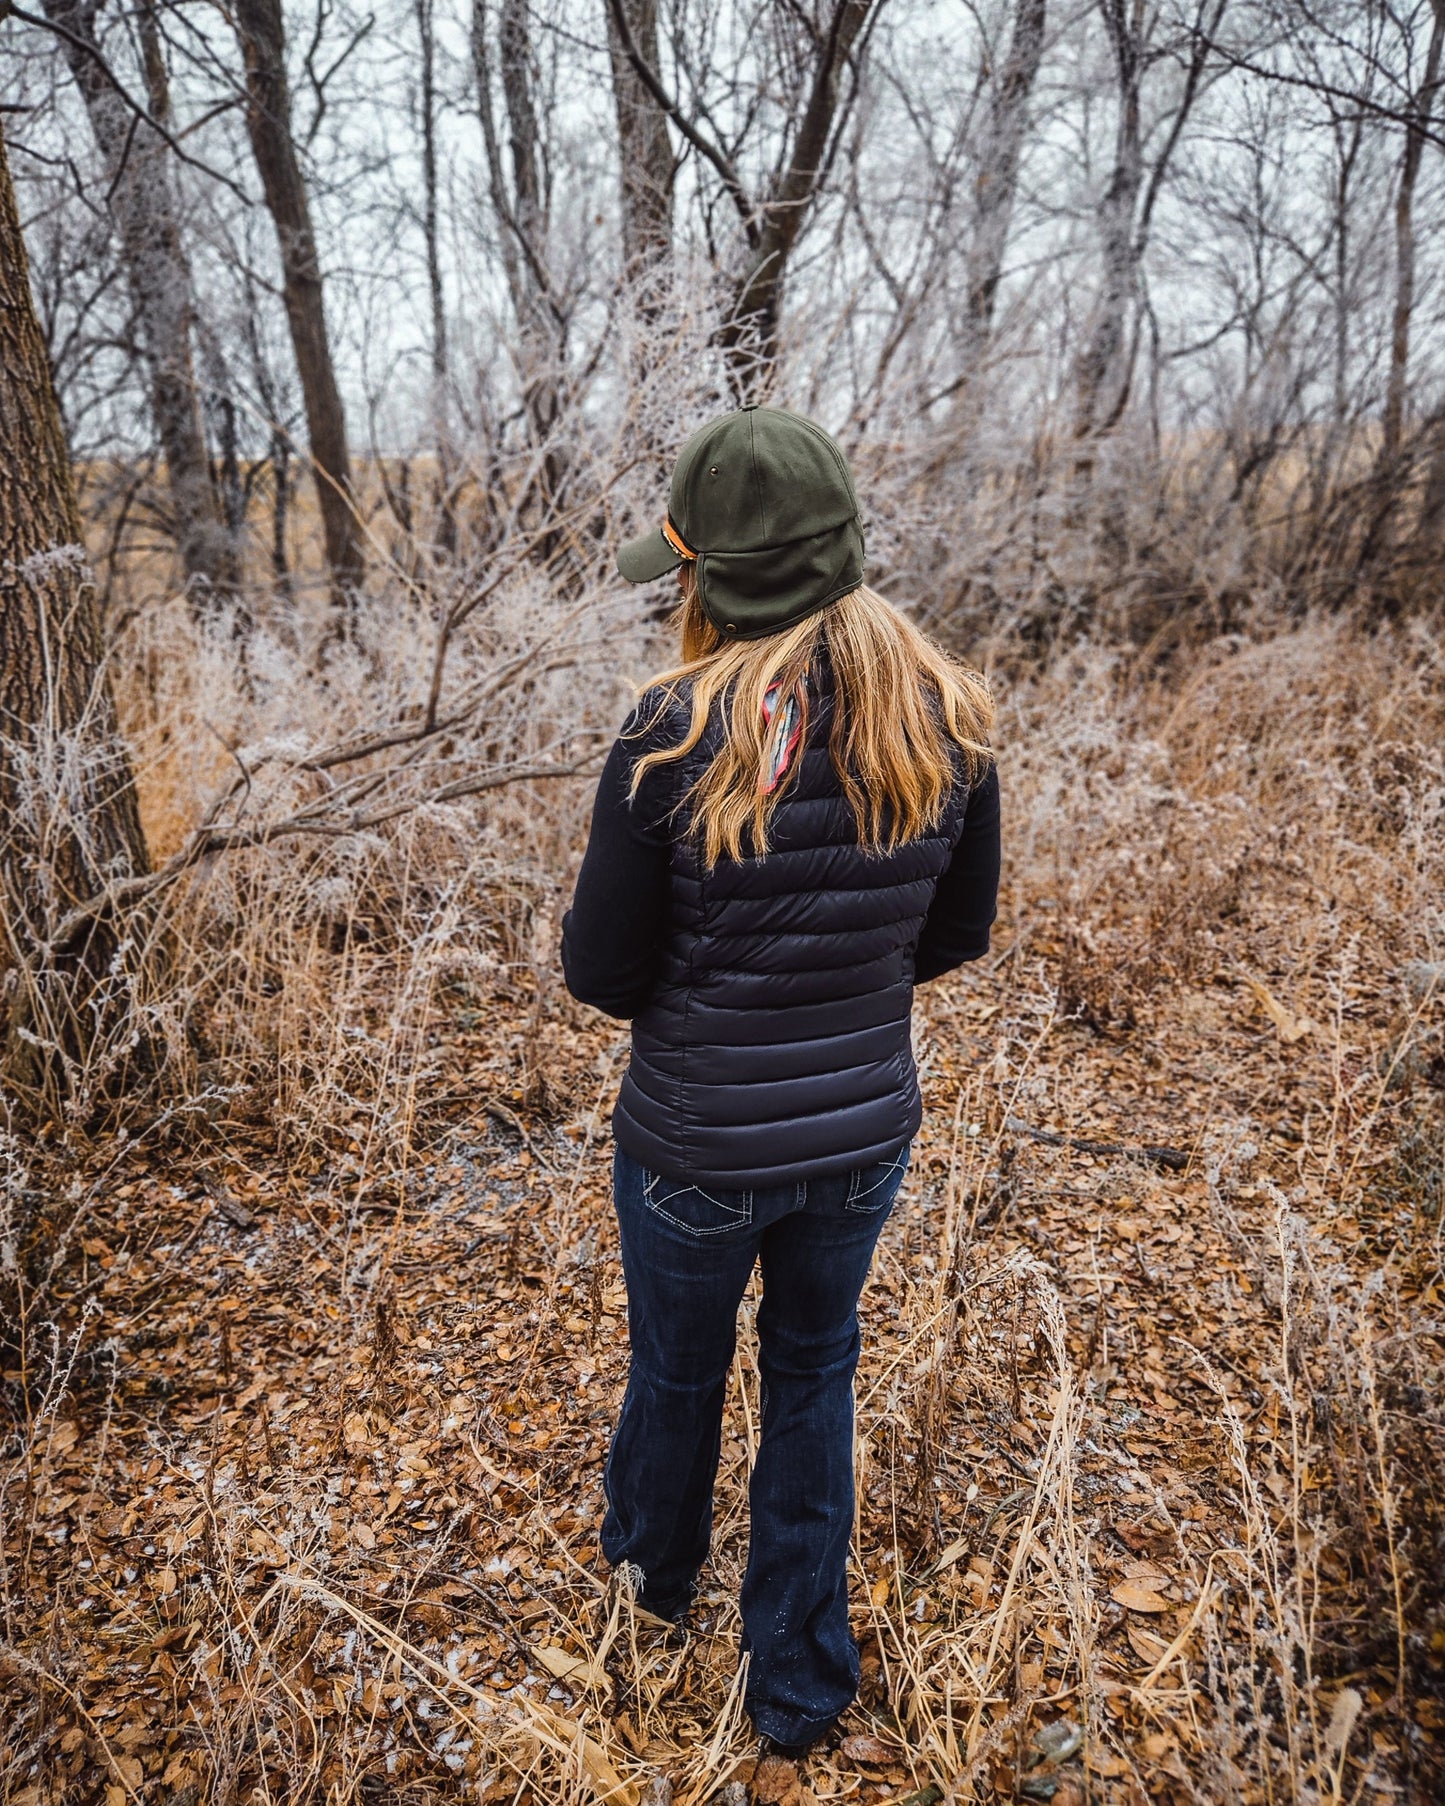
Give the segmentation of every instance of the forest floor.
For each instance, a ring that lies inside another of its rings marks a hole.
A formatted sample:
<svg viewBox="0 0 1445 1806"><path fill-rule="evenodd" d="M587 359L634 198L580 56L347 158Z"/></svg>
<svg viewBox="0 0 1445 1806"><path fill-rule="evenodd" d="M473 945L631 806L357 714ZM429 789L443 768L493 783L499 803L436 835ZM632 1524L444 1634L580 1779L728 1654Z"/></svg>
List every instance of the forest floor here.
<svg viewBox="0 0 1445 1806"><path fill-rule="evenodd" d="M559 998L501 993L437 1026L441 1084L405 1158L377 1157L362 1126L326 1160L279 1152L263 1106L220 1119L184 1157L121 1141L92 1152L63 1183L86 1205L54 1290L54 1336L32 1326L38 1372L6 1374L25 1429L6 1453L0 1793L16 1806L222 1801L748 1802L1151 1801L1439 1800L1445 1792L1445 1548L1439 968L1401 965L1397 943L1333 965L1299 958L1299 886L1281 859L1241 885L1228 960L1151 990L1146 1009L1077 984L1078 936L1040 887L1006 905L990 959L919 994L925 1124L866 1293L856 1441L860 1501L853 1594L864 1689L836 1738L800 1766L758 1756L739 1707L736 1604L758 1411L748 1305L724 1434L714 1551L687 1641L658 1636L608 1590L598 1547L601 1463L626 1372L625 1306L610 1215L608 1113L626 1037Z"/></svg>

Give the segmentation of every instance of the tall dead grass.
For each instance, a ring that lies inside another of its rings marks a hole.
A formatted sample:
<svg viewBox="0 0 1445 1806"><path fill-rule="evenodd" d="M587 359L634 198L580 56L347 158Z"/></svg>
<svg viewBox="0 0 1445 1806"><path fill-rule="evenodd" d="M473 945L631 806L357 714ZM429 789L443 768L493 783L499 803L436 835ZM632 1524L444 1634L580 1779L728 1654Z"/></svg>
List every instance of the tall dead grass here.
<svg viewBox="0 0 1445 1806"><path fill-rule="evenodd" d="M922 1001L920 1049L932 1110L918 1169L880 1252L858 1394L857 1624L866 1664L861 1718L895 1797L1344 1801L1379 1783L1428 1799L1432 1758L1415 1703L1439 1684L1440 1564L1441 959L1445 959L1445 708L1439 636L1423 623L1366 631L1339 617L1227 634L1171 657L1080 637L1038 668L998 654L1009 860L998 952L987 971ZM324 1258L348 1352L288 1429L98 1438L93 1491L167 1487L145 1532L172 1580L153 1609L185 1632L173 1678L187 1745L152 1773L104 1717L97 1637L80 1611L46 1619L40 1554L66 1422L106 1423L130 1351L65 1279L78 1244L111 1210L110 1175L138 1136L160 1167L244 1134L319 1181L345 1155L348 1210L383 1180L410 1188L454 1124L448 1025L485 1022L499 1049L495 1119L553 1152L541 1314L613 1397L621 1349L585 1329L615 1292L598 1121L617 1050L558 993L553 951L586 806L586 780L558 778L442 797L451 780L551 759L611 730L653 647L601 604L551 652L559 599L524 570L457 644L458 687L514 673L420 768L370 754L346 781L407 806L369 828L276 835L201 859L163 893L165 955L134 973L137 1081L116 1106L110 1056L71 1078L39 1148L10 1137L2 1256L19 1326L0 1488L5 1517L4 1661L20 1705L0 1740L7 1796L32 1806L66 1798L71 1753L92 1759L113 1800L471 1798L567 1802L707 1799L753 1775L734 1656L757 1376L746 1322L729 1416L714 1562L697 1630L685 1649L654 1638L578 1550L598 1505L595 1460L580 1462L563 1497L525 1490L476 1437L486 1399L451 1399L387 1326L430 1254L425 1219L349 1220ZM308 754L408 718L437 618L413 600L379 612L329 660L261 622L244 650L175 601L132 618L113 662L154 856L179 850L222 793L233 825L290 821L327 801ZM1252 1370L1210 1337L1137 1327L1066 1247L1075 1212L1106 1210L1091 1258L1113 1258L1107 1202L1122 1199L1212 1236L1245 1276ZM368 1405L393 1385L412 1402L454 1506L378 1580L344 1505L355 1465L403 1460L407 1413ZM1202 1398L1182 1434L1213 1466L1205 1535L1196 1484L1157 1479L1132 1455L1107 1482L1096 1471L1147 1345L1154 1375L1188 1375ZM1019 1137L1019 1120L1064 1136L1117 1109L1119 1085L1193 1158L1180 1188L1135 1163L1100 1167L1081 1193ZM1120 1497L1133 1502L1150 1560L1177 1589L1161 1635L1121 1613L1105 1567ZM1228 1036L1246 1019L1271 1040L1243 1117ZM813 1775L816 1798L886 1797L829 1760ZM478 1654L483 1628L510 1650L506 1673ZM502 1587L524 1562L528 1618Z"/></svg>

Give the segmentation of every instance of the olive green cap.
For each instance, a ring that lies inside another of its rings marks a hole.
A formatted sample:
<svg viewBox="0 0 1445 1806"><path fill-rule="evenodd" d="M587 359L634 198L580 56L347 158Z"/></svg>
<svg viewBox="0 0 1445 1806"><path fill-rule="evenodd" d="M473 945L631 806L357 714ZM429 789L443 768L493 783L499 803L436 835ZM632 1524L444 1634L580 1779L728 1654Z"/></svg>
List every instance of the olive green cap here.
<svg viewBox="0 0 1445 1806"><path fill-rule="evenodd" d="M857 588L864 576L863 532L856 495L845 455L831 435L799 415L763 406L751 406L710 421L687 442L674 467L667 520L662 527L622 545L617 555L618 572L631 583L653 582L694 558L699 598L709 619L727 638L754 639L786 628Z"/></svg>

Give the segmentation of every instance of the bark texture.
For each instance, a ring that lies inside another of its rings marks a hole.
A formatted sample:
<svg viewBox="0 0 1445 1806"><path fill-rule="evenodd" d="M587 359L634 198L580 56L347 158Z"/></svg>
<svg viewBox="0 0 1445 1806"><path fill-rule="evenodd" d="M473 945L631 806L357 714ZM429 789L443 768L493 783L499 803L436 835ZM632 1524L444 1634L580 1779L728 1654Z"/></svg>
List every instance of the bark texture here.
<svg viewBox="0 0 1445 1806"><path fill-rule="evenodd" d="M1112 173L1098 209L1102 273L1092 323L1077 369L1075 435L1084 440L1109 430L1119 419L1127 402L1133 360L1132 319L1142 247L1135 229L1135 217L1144 180L1141 116L1142 43L1139 23L1130 0L1100 0L1114 58L1118 88L1118 116Z"/></svg>
<svg viewBox="0 0 1445 1806"><path fill-rule="evenodd" d="M672 239L672 216L676 163L663 109L639 76L629 56L610 3L605 6L621 169L620 187L624 268L630 278L643 277L669 255ZM634 45L653 70L659 67L657 0L618 0Z"/></svg>
<svg viewBox="0 0 1445 1806"><path fill-rule="evenodd" d="M150 408L164 458L178 552L194 594L234 591L240 576L237 541L224 522L211 478L192 348L193 284L181 234L169 146L150 124L136 115L108 77L95 28L96 0L44 0L47 17L65 31L60 41L85 107L106 171L108 195L133 311L139 350L147 374ZM152 115L165 117L165 74L152 19L142 18L143 58Z"/></svg>
<svg viewBox="0 0 1445 1806"><path fill-rule="evenodd" d="M554 291L549 259L550 203L527 0L501 0L496 31L496 78L501 94L506 143L504 150L493 100L493 70L488 0L474 0L472 19L473 62L492 202L499 224L503 266L518 327L518 372L533 443L547 447L538 479L546 500L556 503L566 486L568 462L563 448L551 442L560 410L567 316Z"/></svg>
<svg viewBox="0 0 1445 1806"><path fill-rule="evenodd" d="M1009 49L993 94L981 147L975 189L975 214L968 258L966 303L968 352L976 356L991 334L1028 116L1029 102L1041 62L1047 14L1047 0L1018 0Z"/></svg>
<svg viewBox="0 0 1445 1806"><path fill-rule="evenodd" d="M354 509L346 420L328 336L323 282L311 220L308 191L292 131L291 99L285 61L285 35L280 0L235 0L234 17L246 68L248 133L281 253L284 301L304 403L327 560L337 603L345 603L360 583L364 569L363 540Z"/></svg>
<svg viewBox="0 0 1445 1806"><path fill-rule="evenodd" d="M747 399L776 359L783 292L789 259L820 187L843 95L845 76L872 7L872 0L838 0L826 29L819 37L813 78L791 153L758 211L745 268L736 288L729 317L720 336L729 357L740 394Z"/></svg>
<svg viewBox="0 0 1445 1806"><path fill-rule="evenodd" d="M42 331L34 308L26 256L4 142L0 135L0 466L6 473L0 488L0 883L5 939L5 1077L21 1089L41 1084L51 1053L76 1053L78 1037L98 1032L105 1012L102 992L115 989L116 929L104 912L93 917L60 948L50 945L58 924L113 883L145 872L148 863L129 761L119 738L104 665L99 608L81 537L73 477Z"/></svg>
<svg viewBox="0 0 1445 1806"><path fill-rule="evenodd" d="M1129 401L1135 363L1140 275L1149 240L1153 214L1174 156L1201 89L1213 45L1230 0L1196 0L1182 85L1158 154L1151 165L1146 165L1142 121L1142 83L1150 49L1146 36L1154 21L1138 0L1098 0L1116 66L1118 113L1112 174L1098 209L1102 267L1101 285L1086 342L1076 367L1075 437L1084 442L1100 438L1116 427ZM1092 451L1085 445L1075 468L1083 476L1091 469Z"/></svg>
<svg viewBox="0 0 1445 1806"><path fill-rule="evenodd" d="M1442 51L1445 47L1445 0L1433 0L1433 19L1421 84L1412 97L1395 201L1395 248L1396 282L1392 316L1391 356L1382 426L1382 459L1392 468L1398 461L1404 438L1406 395L1416 282L1415 196L1422 161L1441 82Z"/></svg>
<svg viewBox="0 0 1445 1806"><path fill-rule="evenodd" d="M812 49L812 75L790 147L761 198L753 197L727 152L708 138L664 86L654 58L646 56L633 29L629 0L606 0L611 29L645 90L684 138L717 172L740 217L747 252L718 339L726 355L735 392L745 401L764 387L776 358L781 307L789 259L814 203L832 157L849 96L844 84L873 11L873 0L836 0L824 30L807 29Z"/></svg>

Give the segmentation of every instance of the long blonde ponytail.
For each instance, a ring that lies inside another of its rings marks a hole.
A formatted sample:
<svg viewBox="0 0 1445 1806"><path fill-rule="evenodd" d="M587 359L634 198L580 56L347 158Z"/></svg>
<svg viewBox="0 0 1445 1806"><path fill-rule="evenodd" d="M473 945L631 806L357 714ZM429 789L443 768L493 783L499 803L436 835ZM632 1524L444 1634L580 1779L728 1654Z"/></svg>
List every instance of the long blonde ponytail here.
<svg viewBox="0 0 1445 1806"><path fill-rule="evenodd" d="M859 843L873 853L890 851L936 825L956 782L955 748L962 753L969 783L976 782L992 758L987 740L995 712L986 682L931 642L888 602L865 585L776 635L744 642L726 641L707 619L692 584L686 584L680 615L683 663L654 680L659 712L676 700L689 710L688 727L677 745L643 753L632 773L632 795L650 769L680 760L697 746L716 710L723 723L722 744L685 799L709 868L722 856L742 858L745 834L750 853L766 853L771 812L796 775L796 759L776 785L769 781L776 718L765 705L771 695L803 695L806 675L824 652L832 669L835 694L829 753L857 825ZM656 711L637 730L644 733L657 719Z"/></svg>

